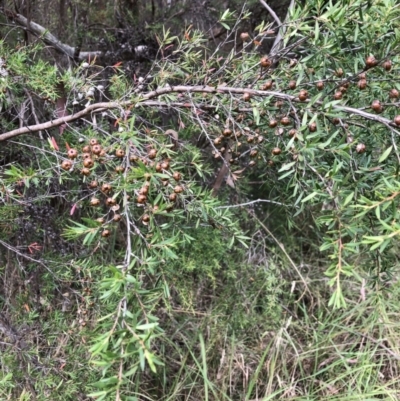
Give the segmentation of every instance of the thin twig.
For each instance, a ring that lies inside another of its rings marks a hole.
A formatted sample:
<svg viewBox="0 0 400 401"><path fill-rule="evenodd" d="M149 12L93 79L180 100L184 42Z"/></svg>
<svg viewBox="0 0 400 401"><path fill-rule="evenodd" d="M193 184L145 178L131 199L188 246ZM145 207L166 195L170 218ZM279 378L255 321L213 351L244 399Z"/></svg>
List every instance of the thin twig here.
<svg viewBox="0 0 400 401"><path fill-rule="evenodd" d="M277 24L280 26L282 25L282 23L277 15L271 7L263 0L259 0L262 5L266 8Z"/></svg>
<svg viewBox="0 0 400 401"><path fill-rule="evenodd" d="M270 200L262 199L256 199L258 200L250 201L245 203L233 205L225 206L221 206L214 208L217 209L221 209L232 208L241 207L249 205L260 202L263 202L275 204L287 207L292 205L287 205L282 203Z"/></svg>

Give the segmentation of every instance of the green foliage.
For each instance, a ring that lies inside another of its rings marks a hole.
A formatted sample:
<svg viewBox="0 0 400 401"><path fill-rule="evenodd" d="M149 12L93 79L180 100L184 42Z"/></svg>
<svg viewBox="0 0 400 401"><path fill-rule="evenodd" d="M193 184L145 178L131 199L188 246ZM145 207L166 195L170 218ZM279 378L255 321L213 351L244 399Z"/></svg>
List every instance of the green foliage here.
<svg viewBox="0 0 400 401"><path fill-rule="evenodd" d="M115 64L105 89L98 89L106 71L94 64L83 64L62 74L44 60L39 45L13 49L0 42L0 57L7 60L7 73L0 78L3 110L24 108L29 102L33 120L51 121L54 116L62 78L69 113L91 105L91 113L68 124L63 132L41 132L39 137L18 137L9 153L0 148L0 247L0 271L5 295L0 304L12 312L12 323L0 323L4 336L14 345L25 338L17 354L2 353L0 383L5 399L28 399L22 377L31 377L40 399L77 399L82 392L97 400L173 399L324 399L395 398L397 365L392 360L398 333L396 300L397 292L400 182L397 115L399 54L398 5L392 0L365 3L360 0L312 1L293 9L288 23L281 29L282 44L260 65L259 45L269 33L265 22L259 25L252 41L237 42L240 23L250 15L225 11L219 22L228 32L223 44L212 50L204 34L189 27L175 37L166 29L157 36L161 53L146 77L136 83ZM32 335L14 334L24 325L35 328ZM2 123L5 131L16 127L12 118ZM62 341L71 342L64 351L53 349ZM43 345L31 339L44 337ZM26 125L23 111L19 122ZM222 185L223 196L215 196Z"/></svg>

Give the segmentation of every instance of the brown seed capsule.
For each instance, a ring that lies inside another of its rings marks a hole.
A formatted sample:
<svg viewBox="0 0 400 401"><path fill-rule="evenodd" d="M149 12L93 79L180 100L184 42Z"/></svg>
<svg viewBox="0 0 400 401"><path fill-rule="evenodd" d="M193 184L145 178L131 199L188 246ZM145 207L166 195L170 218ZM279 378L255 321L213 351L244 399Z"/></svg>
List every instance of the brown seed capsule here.
<svg viewBox="0 0 400 401"><path fill-rule="evenodd" d="M97 145L98 144L98 140L95 138L91 138L89 142L91 146Z"/></svg>
<svg viewBox="0 0 400 401"><path fill-rule="evenodd" d="M145 185L146 186L141 187L139 191L139 194L146 195L148 194L149 190L149 186Z"/></svg>
<svg viewBox="0 0 400 401"><path fill-rule="evenodd" d="M366 80L366 74L367 73L363 72L359 74L358 77L359 80Z"/></svg>
<svg viewBox="0 0 400 401"><path fill-rule="evenodd" d="M302 102L307 100L308 96L308 91L306 90L301 90L299 93L299 100L302 101Z"/></svg>
<svg viewBox="0 0 400 401"><path fill-rule="evenodd" d="M100 217L101 218L97 218L96 221L100 224L104 224L105 220L104 218Z"/></svg>
<svg viewBox="0 0 400 401"><path fill-rule="evenodd" d="M390 90L389 95L390 98L395 99L399 98L399 92L398 90L393 88L393 89Z"/></svg>
<svg viewBox="0 0 400 401"><path fill-rule="evenodd" d="M336 91L333 96L335 100L339 100L342 99L343 94L342 93L341 91Z"/></svg>
<svg viewBox="0 0 400 401"><path fill-rule="evenodd" d="M173 175L173 179L176 181L180 181L182 177L180 172L174 172Z"/></svg>
<svg viewBox="0 0 400 401"><path fill-rule="evenodd" d="M262 90L269 90L271 89L273 85L273 81L271 80L268 81L267 80L263 86L262 85Z"/></svg>
<svg viewBox="0 0 400 401"><path fill-rule="evenodd" d="M90 159L91 157L91 153L83 153L82 156L83 159Z"/></svg>
<svg viewBox="0 0 400 401"><path fill-rule="evenodd" d="M94 189L98 187L98 182L95 180L91 181L89 184L89 188Z"/></svg>
<svg viewBox="0 0 400 401"><path fill-rule="evenodd" d="M85 153L90 153L91 151L91 149L89 145L86 145L82 148L82 152Z"/></svg>
<svg viewBox="0 0 400 401"><path fill-rule="evenodd" d="M146 223L150 221L150 216L148 214L144 214L142 217L142 221Z"/></svg>
<svg viewBox="0 0 400 401"><path fill-rule="evenodd" d="M269 160L267 163L268 165L272 167L273 165L274 167L274 161L273 160Z"/></svg>
<svg viewBox="0 0 400 401"><path fill-rule="evenodd" d="M301 95L307 97L308 97L308 91L304 89L302 89L301 91L300 89L299 95Z"/></svg>
<svg viewBox="0 0 400 401"><path fill-rule="evenodd" d="M320 81L316 83L316 86L318 90L323 90L324 88L324 82L322 81Z"/></svg>
<svg viewBox="0 0 400 401"><path fill-rule="evenodd" d="M150 149L148 153L148 157L151 159L155 159L157 155L157 151L154 149Z"/></svg>
<svg viewBox="0 0 400 401"><path fill-rule="evenodd" d="M99 157L105 157L106 155L106 151L103 149L102 149L99 154Z"/></svg>
<svg viewBox="0 0 400 401"><path fill-rule="evenodd" d="M142 204L144 204L146 202L147 198L145 195L139 194L137 197L137 203Z"/></svg>
<svg viewBox="0 0 400 401"><path fill-rule="evenodd" d="M176 201L177 197L176 193L171 193L169 196L169 200L173 202Z"/></svg>
<svg viewBox="0 0 400 401"><path fill-rule="evenodd" d="M377 62L374 56L368 56L366 59L366 67L369 68L375 67L377 64Z"/></svg>
<svg viewBox="0 0 400 401"><path fill-rule="evenodd" d="M283 101L281 100L279 100L275 102L275 107L279 109L282 108L283 104Z"/></svg>
<svg viewBox="0 0 400 401"><path fill-rule="evenodd" d="M223 136L226 137L230 137L232 134L232 130L228 129L230 128L225 128L223 132Z"/></svg>
<svg viewBox="0 0 400 401"><path fill-rule="evenodd" d="M159 163L158 162L155 166L156 173L157 172L161 172L162 170L161 164Z"/></svg>
<svg viewBox="0 0 400 401"><path fill-rule="evenodd" d="M84 167L90 168L93 167L94 163L92 159L88 158L84 160L83 163Z"/></svg>
<svg viewBox="0 0 400 401"><path fill-rule="evenodd" d="M307 96L306 96L302 94L299 95L299 100L303 102L307 100Z"/></svg>
<svg viewBox="0 0 400 401"><path fill-rule="evenodd" d="M336 117L332 119L332 123L335 125L338 125L340 123L340 119Z"/></svg>
<svg viewBox="0 0 400 401"><path fill-rule="evenodd" d="M365 144L361 143L359 143L356 147L356 152L360 154L364 153L366 151L366 147Z"/></svg>
<svg viewBox="0 0 400 401"><path fill-rule="evenodd" d="M236 121L238 122L242 122L244 119L244 114L240 114L236 117Z"/></svg>
<svg viewBox="0 0 400 401"><path fill-rule="evenodd" d="M218 137L214 139L214 145L216 146L220 146L222 143L223 138L222 137Z"/></svg>
<svg viewBox="0 0 400 401"><path fill-rule="evenodd" d="M250 167L252 167L256 165L256 161L252 160L248 163L249 168Z"/></svg>
<svg viewBox="0 0 400 401"><path fill-rule="evenodd" d="M121 215L116 213L115 215L114 213L113 220L114 222L118 222L120 221L122 217Z"/></svg>
<svg viewBox="0 0 400 401"><path fill-rule="evenodd" d="M358 81L357 85L360 90L364 90L365 89L367 85L367 81L364 79L362 79Z"/></svg>
<svg viewBox="0 0 400 401"><path fill-rule="evenodd" d="M255 149L254 149L250 151L250 157L253 158L257 156L258 155L258 151Z"/></svg>
<svg viewBox="0 0 400 401"><path fill-rule="evenodd" d="M400 126L400 115L396 115L398 116L395 116L394 120L393 120L396 125L399 126Z"/></svg>
<svg viewBox="0 0 400 401"><path fill-rule="evenodd" d="M372 103L371 108L377 113L381 113L383 110L383 108L380 101L378 100L374 100Z"/></svg>
<svg viewBox="0 0 400 401"><path fill-rule="evenodd" d="M115 152L116 157L121 158L123 158L125 155L125 151L122 149L117 149Z"/></svg>
<svg viewBox="0 0 400 401"><path fill-rule="evenodd" d="M119 174L122 174L125 170L126 169L122 166L116 166L115 168L115 172Z"/></svg>
<svg viewBox="0 0 400 401"><path fill-rule="evenodd" d="M169 170L170 166L169 162L167 161L163 161L161 164L162 171L163 170Z"/></svg>
<svg viewBox="0 0 400 401"><path fill-rule="evenodd" d="M104 183L101 187L101 191L107 194L112 191L112 186L108 183Z"/></svg>
<svg viewBox="0 0 400 401"><path fill-rule="evenodd" d="M245 32L242 32L240 35L241 40L244 42L248 42L250 39L250 37L249 33Z"/></svg>
<svg viewBox="0 0 400 401"><path fill-rule="evenodd" d="M281 150L279 147L275 147L274 149L273 147L272 153L273 155L277 155L281 154L282 151Z"/></svg>
<svg viewBox="0 0 400 401"><path fill-rule="evenodd" d="M106 205L110 207L116 205L117 202L116 199L110 197L106 199Z"/></svg>
<svg viewBox="0 0 400 401"><path fill-rule="evenodd" d="M76 149L72 148L70 148L67 153L68 157L68 158L73 159L75 159L78 155L78 151Z"/></svg>
<svg viewBox="0 0 400 401"><path fill-rule="evenodd" d="M100 199L93 197L95 198L91 198L90 203L91 206L99 206L100 204Z"/></svg>
<svg viewBox="0 0 400 401"><path fill-rule="evenodd" d="M289 117L285 116L283 118L282 116L281 123L282 125L286 126L290 124L291 122Z"/></svg>
<svg viewBox="0 0 400 401"><path fill-rule="evenodd" d="M69 160L65 160L61 163L61 167L62 169L67 171L71 169L72 167L72 162Z"/></svg>
<svg viewBox="0 0 400 401"><path fill-rule="evenodd" d="M102 237L109 237L111 235L111 231L107 229L105 230L103 230L101 234Z"/></svg>
<svg viewBox="0 0 400 401"><path fill-rule="evenodd" d="M295 89L297 85L296 81L292 80L291 80L288 85L289 89L293 90L294 89Z"/></svg>
<svg viewBox="0 0 400 401"><path fill-rule="evenodd" d="M314 122L308 125L310 126L308 127L310 132L315 132L317 129L317 124Z"/></svg>
<svg viewBox="0 0 400 401"><path fill-rule="evenodd" d="M243 100L246 101L250 101L251 97L251 94L249 92L245 92L243 95Z"/></svg>
<svg viewBox="0 0 400 401"><path fill-rule="evenodd" d="M288 133L288 134L291 138L296 136L297 134L297 130L295 129L291 129Z"/></svg>
<svg viewBox="0 0 400 401"><path fill-rule="evenodd" d="M335 72L336 76L338 77L342 77L344 74L344 72L342 68L338 68Z"/></svg>
<svg viewBox="0 0 400 401"><path fill-rule="evenodd" d="M91 149L93 154L98 155L102 152L102 148L101 145L97 144L96 144L94 145L93 145Z"/></svg>
<svg viewBox="0 0 400 401"><path fill-rule="evenodd" d="M277 120L273 119L274 120L270 120L269 123L269 127L271 128L275 128L278 124Z"/></svg>
<svg viewBox="0 0 400 401"><path fill-rule="evenodd" d="M176 187L175 185L174 192L177 193L182 193L183 191L183 187L179 185L177 185Z"/></svg>
<svg viewBox="0 0 400 401"><path fill-rule="evenodd" d="M249 143L253 143L254 141L254 136L250 135L247 137L247 142Z"/></svg>
<svg viewBox="0 0 400 401"><path fill-rule="evenodd" d="M272 64L272 61L266 56L265 56L261 58L260 63L261 67L265 68L269 68Z"/></svg>
<svg viewBox="0 0 400 401"><path fill-rule="evenodd" d="M81 174L85 176L89 176L91 172L89 168L84 167L83 169L82 167Z"/></svg>

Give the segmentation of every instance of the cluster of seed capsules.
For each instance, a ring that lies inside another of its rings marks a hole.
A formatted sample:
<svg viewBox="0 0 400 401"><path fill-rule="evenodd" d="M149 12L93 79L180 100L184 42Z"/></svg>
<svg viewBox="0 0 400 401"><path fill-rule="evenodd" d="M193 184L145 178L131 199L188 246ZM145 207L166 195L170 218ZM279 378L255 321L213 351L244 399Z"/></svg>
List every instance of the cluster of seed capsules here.
<svg viewBox="0 0 400 401"><path fill-rule="evenodd" d="M335 84L335 88L328 88L332 93L332 100L340 100L344 98L352 83L355 82L359 90L363 90L368 87L367 72L372 69L379 66L388 73L392 70L393 65L391 60L384 60L380 62L373 56L368 56L365 60L365 65L364 70L352 77L346 77L342 68L339 68L334 71L335 80L329 79L317 81L314 84L317 91L322 91L327 88L326 84L330 81ZM261 143L264 138L256 132L260 130L257 129L252 132L248 127L241 130L243 132L233 132L228 127L223 131L221 135L214 140L214 145L219 149L213 152L215 159L221 158L222 154L227 150L232 156L229 161L234 164L242 154L235 149L237 145L242 146L239 137L244 136L250 147L248 152L251 159L258 157L257 143ZM287 133L290 139L298 140L298 133L297 129L293 127L294 120L293 111L283 112L285 101L281 99L277 99L274 105L274 109L279 113L268 121L267 126L274 129L276 137L281 137L285 132L284 128L290 128ZM374 99L369 107L374 113L379 114L384 111L385 105L380 100ZM400 98L399 91L395 88L391 88L388 94L389 99L393 102L389 104L397 108L396 100ZM296 96L296 100L300 102L307 102L310 97L308 90L304 89L300 89ZM260 61L260 67L267 70L272 67L273 61L267 56L263 56ZM265 91L273 90L275 84L274 80L269 79L260 86L260 89ZM349 125L337 118L332 118L331 121L335 126L340 124L347 130ZM245 91L242 97L243 101L250 102L254 94L249 91ZM366 150L366 145L362 143L358 143L355 148L356 153L364 153ZM296 90L298 83L294 80L290 80L287 85L287 89L291 90ZM271 148L271 156L279 156L283 151L278 147ZM308 131L312 133L317 131L317 122L313 122L308 125ZM236 145L231 145L232 149L228 149L226 138L236 139ZM393 118L392 123L400 128L400 114ZM354 142L351 133L347 132L347 143ZM245 119L243 114L239 114L236 119L237 122L241 122ZM249 160L248 166L253 166L257 163L253 160ZM291 61L290 67L294 67L297 63L296 59ZM269 160L267 164L274 165L273 160ZM248 34L244 33L244 38L247 38Z"/></svg>
<svg viewBox="0 0 400 401"><path fill-rule="evenodd" d="M148 199L151 192L151 186L157 186L156 194L162 193L166 204L165 211L171 211L177 203L179 195L183 193L185 189L181 183L183 175L178 171L171 172L170 158L160 158L156 148L148 146L146 155L139 156L138 151L126 153L125 149L117 148L111 153L101 145L96 138L92 138L87 145L83 146L80 152L77 148L68 147L66 159L61 162L61 169L69 171L79 170L84 177L95 176L88 184L88 188L92 191L89 206L98 208L104 205L106 209L106 214L109 218L100 217L96 219L98 223L105 226L111 222L118 222L122 220L122 216L119 212L121 207L118 201L118 196L124 186L119 179L126 171L128 177L127 181L135 186L142 185L137 189L132 190L134 197L125 193L125 202L135 201L137 205L142 207L143 213L140 218L143 225L148 225L151 219L151 214L157 212L160 208L158 204L151 204ZM129 179L129 171L131 167L137 167L140 163L144 165L146 170L142 180L136 179ZM96 165L100 166L105 165L109 166L111 161L114 170L104 169L96 172ZM112 231L105 227L101 233L102 237L109 237ZM152 180L154 173L159 173L156 180ZM161 191L158 187L166 189Z"/></svg>

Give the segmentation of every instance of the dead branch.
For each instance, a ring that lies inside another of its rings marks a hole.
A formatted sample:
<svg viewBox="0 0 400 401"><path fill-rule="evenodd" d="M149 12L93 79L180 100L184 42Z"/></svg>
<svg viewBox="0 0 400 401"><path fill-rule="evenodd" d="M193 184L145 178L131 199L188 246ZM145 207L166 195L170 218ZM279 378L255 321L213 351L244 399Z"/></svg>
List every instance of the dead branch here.
<svg viewBox="0 0 400 401"><path fill-rule="evenodd" d="M37 36L47 44L54 47L58 51L65 54L69 57L72 58L76 57L76 50L75 48L61 42L52 34L42 26L28 19L21 14L17 14L9 10L2 8L0 11L2 13L7 17L11 19L31 33ZM88 51L84 52L79 52L78 60L88 60L93 59L102 55L102 51Z"/></svg>

